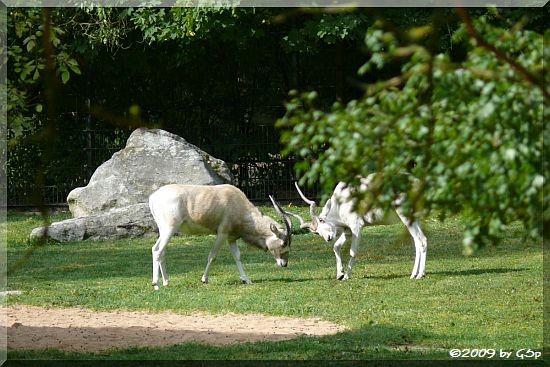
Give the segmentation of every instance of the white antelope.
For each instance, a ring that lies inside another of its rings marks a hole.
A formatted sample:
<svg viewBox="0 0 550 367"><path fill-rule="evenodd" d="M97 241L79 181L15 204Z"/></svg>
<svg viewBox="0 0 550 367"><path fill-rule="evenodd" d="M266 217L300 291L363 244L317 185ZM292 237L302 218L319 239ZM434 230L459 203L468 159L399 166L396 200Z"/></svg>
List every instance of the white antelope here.
<svg viewBox="0 0 550 367"><path fill-rule="evenodd" d="M210 186L171 184L162 187L149 196L150 209L159 229L159 237L152 249L153 267L152 286L158 291L159 268L161 273L164 286L168 285L168 275L166 270L165 253L166 246L173 235L178 231L188 234L217 234L214 245L209 254L205 270L202 279L202 283L208 283L208 273L211 265L223 243L228 242L242 281L247 284L253 284L245 274L240 258L240 253L236 241L241 239L248 243L265 251L269 250L275 258L278 265L282 267L287 267L291 238L291 222L284 210L269 196L276 210L283 220L284 227L280 226L275 220L262 214L246 197L242 191L231 185Z"/></svg>
<svg viewBox="0 0 550 367"><path fill-rule="evenodd" d="M306 222L299 215L288 213L299 219L301 228L307 228L312 232L321 236L328 242L336 238L333 248L336 258L337 280L346 280L351 278L353 266L358 253L361 229L365 226L396 223L397 219L394 215L378 208L371 208L365 215L359 215L354 209L354 202L351 196L351 191L344 182L339 182L331 197L326 203L318 217L316 213L316 206L315 202L305 197L296 182L295 185L302 199L310 205L311 222ZM403 194L393 203L395 207L394 212L404 224L413 239L416 253L413 269L410 278L419 279L425 275L425 269L427 249L427 239L422 231L418 220L409 220L399 208L404 199ZM345 242L348 234L351 234L350 258L346 272L344 272L341 255L341 248ZM360 191L365 192L373 181L375 174L371 174L361 180Z"/></svg>

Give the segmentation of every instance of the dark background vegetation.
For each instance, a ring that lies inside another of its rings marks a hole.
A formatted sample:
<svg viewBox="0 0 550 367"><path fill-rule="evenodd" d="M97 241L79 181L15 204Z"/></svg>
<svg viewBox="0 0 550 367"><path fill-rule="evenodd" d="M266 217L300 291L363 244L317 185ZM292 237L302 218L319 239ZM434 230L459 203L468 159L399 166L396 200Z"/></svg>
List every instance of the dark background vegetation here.
<svg viewBox="0 0 550 367"><path fill-rule="evenodd" d="M336 97L349 99L360 92L349 83L365 58L361 40L370 21L366 14L340 14L296 13L286 9L182 10L187 17L175 20L168 9L143 9L130 12L126 9L87 9L51 9L49 16L53 25L61 29L59 48L63 47L78 65L77 72L68 67L68 81L57 83L53 115L49 116L45 108L35 108L45 103L43 68L36 79L32 78L33 71L21 76L25 68L9 70L10 85L24 93L23 108L11 108L9 119L8 182L8 202L12 205L31 205L37 170L44 170L44 199L49 203L64 203L67 192L76 186L85 185L95 168L122 147L133 129L140 126L159 127L179 135L213 155L230 163L240 186L254 199L265 199L266 191L289 197L293 177L292 160L280 158L279 133L273 127L275 121L284 114L284 102L290 89L317 89L328 104ZM38 38L36 48L27 53L28 37L37 32L44 22L44 11L39 9L10 9L8 35L30 61L41 59ZM160 26L176 30L173 40L150 31ZM49 123L56 133L45 139L39 134ZM352 34L347 33L340 23L343 18L352 23ZM325 29L335 34L320 38L316 34ZM190 24L193 16L201 20L200 26ZM46 149L50 150L47 162L42 159ZM92 23L84 34L82 23ZM25 28L18 37L17 28ZM143 19L150 23L140 26ZM180 34L187 26L191 30Z"/></svg>

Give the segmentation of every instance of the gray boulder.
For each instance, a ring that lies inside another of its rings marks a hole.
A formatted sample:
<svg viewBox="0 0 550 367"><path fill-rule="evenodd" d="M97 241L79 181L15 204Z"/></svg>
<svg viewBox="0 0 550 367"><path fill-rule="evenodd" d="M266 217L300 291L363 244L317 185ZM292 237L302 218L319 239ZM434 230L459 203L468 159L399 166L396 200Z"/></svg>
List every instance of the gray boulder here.
<svg viewBox="0 0 550 367"><path fill-rule="evenodd" d="M153 129L139 128L132 133L128 140L125 148L115 153L111 158L96 169L87 186L74 189L69 194L67 199L71 213L76 218L100 214L115 208L120 208L139 203L147 202L149 195L163 185L174 183L212 185L226 183L230 183L232 179L230 171L225 162L211 156L178 136L159 129Z"/></svg>
<svg viewBox="0 0 550 367"><path fill-rule="evenodd" d="M41 237L46 237L54 241L63 242L77 241L89 239L96 240L130 238L140 237L148 235L153 235L157 232L157 227L151 214L147 203L141 203L132 205L122 208L113 209L105 213L85 217L75 218L53 223L47 227L40 227L33 229L30 235L31 241Z"/></svg>
<svg viewBox="0 0 550 367"><path fill-rule="evenodd" d="M31 239L45 237L60 242L78 241L87 239L98 240L138 237L156 234L157 228L148 206L148 198L150 194L163 185L174 183L212 185L232 182L232 176L226 163L211 156L178 136L162 130L139 128L132 133L128 140L125 148L116 153L95 171L86 187L76 188L70 192L67 199L73 219L53 223L48 227L35 228L31 233Z"/></svg>

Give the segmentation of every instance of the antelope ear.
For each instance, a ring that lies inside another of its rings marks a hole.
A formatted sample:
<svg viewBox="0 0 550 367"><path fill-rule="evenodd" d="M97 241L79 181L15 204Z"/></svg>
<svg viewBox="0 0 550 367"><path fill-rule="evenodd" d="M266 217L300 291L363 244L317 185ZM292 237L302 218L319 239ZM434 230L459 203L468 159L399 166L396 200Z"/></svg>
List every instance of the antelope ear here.
<svg viewBox="0 0 550 367"><path fill-rule="evenodd" d="M311 223L305 221L300 215L289 212L285 212L290 215L291 215L299 220L301 229L307 229L311 230Z"/></svg>
<svg viewBox="0 0 550 367"><path fill-rule="evenodd" d="M311 231L312 231L312 228L310 223L304 223L300 225L300 228L303 229L307 229Z"/></svg>
<svg viewBox="0 0 550 367"><path fill-rule="evenodd" d="M282 234L274 224L270 224L270 228L273 233L279 238L283 237L282 236Z"/></svg>
<svg viewBox="0 0 550 367"><path fill-rule="evenodd" d="M317 231L319 223L319 219L318 221L317 217L313 217L312 220L310 227L308 229L313 233L318 233Z"/></svg>

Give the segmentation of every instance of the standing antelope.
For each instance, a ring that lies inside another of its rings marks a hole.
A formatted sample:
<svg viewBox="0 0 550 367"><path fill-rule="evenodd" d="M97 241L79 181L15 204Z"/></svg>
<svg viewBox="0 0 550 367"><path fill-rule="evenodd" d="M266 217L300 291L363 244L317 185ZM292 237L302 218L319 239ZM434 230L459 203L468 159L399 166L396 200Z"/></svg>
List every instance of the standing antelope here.
<svg viewBox="0 0 550 367"><path fill-rule="evenodd" d="M338 237L333 246L336 258L337 280L346 280L351 278L353 266L358 253L360 237L362 227L380 224L390 224L395 223L397 218L392 218L391 214L379 208L373 208L363 215L358 214L354 209L354 202L351 196L351 191L344 182L339 182L331 197L326 203L318 217L316 213L316 206L315 202L305 197L296 182L295 186L302 199L310 205L311 222L305 222L299 215L288 213L299 219L301 228L307 228L312 232L321 236L328 242ZM421 279L425 274L425 268L427 249L427 239L422 231L418 220L409 220L403 213L400 206L404 199L404 194L394 201L395 213L404 224L414 241L416 256L410 279ZM346 273L344 273L341 255L341 248L346 240L346 236L351 232L350 258ZM370 174L366 178L362 178L360 188L363 193L373 181L375 174Z"/></svg>
<svg viewBox="0 0 550 367"><path fill-rule="evenodd" d="M152 249L153 267L152 286L158 291L159 267L163 281L163 285L168 285L168 277L165 260L165 248L173 234L178 230L187 234L217 234L214 245L209 254L205 270L202 279L202 283L208 283L208 273L211 265L216 256L219 249L224 242L228 241L242 281L247 284L253 284L245 274L240 258L240 253L236 241L241 239L248 243L265 251L269 250L275 258L278 265L282 267L287 267L291 238L291 222L288 216L270 195L269 197L277 212L283 218L284 228L271 218L262 214L246 197L242 191L231 185L208 186L172 184L161 187L149 197L149 204L151 212L159 228L159 237Z"/></svg>

